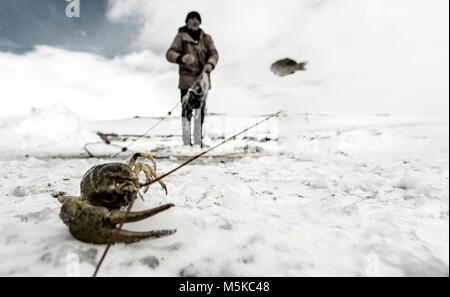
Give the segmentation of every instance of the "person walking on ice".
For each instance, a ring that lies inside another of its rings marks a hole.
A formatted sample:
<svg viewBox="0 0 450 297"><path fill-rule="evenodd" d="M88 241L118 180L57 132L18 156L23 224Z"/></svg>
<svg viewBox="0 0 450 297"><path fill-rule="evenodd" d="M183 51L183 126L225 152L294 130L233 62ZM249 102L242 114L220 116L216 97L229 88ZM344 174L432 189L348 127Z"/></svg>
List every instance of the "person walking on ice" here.
<svg viewBox="0 0 450 297"><path fill-rule="evenodd" d="M207 34L200 28L201 20L200 13L193 11L188 13L185 21L186 25L178 29L178 32L166 54L167 61L179 64L179 82L178 87L181 93L182 109L182 119L183 145L192 145L191 138L191 119L193 114L193 110L197 110L193 120L198 124L194 126L194 144L201 144L201 129L205 117L206 107L206 95L210 87L210 74L216 67L218 60L218 54L211 36Z"/></svg>

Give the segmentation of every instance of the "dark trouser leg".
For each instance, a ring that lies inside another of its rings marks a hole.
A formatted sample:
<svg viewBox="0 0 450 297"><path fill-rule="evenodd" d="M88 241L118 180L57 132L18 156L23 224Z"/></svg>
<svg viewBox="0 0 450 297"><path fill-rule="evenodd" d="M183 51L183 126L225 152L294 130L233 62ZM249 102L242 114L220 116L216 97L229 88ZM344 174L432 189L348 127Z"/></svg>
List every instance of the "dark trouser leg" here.
<svg viewBox="0 0 450 297"><path fill-rule="evenodd" d="M203 146L202 140L203 138L202 127L204 122L206 111L206 98L203 98L195 108L194 111L194 144L197 145Z"/></svg>
<svg viewBox="0 0 450 297"><path fill-rule="evenodd" d="M183 103L183 97L187 94L188 90L186 89L180 89L182 104L182 116L181 114L182 122L182 136L183 144L186 145L191 145L191 124L190 120L192 116L192 109L188 103L186 102Z"/></svg>
<svg viewBox="0 0 450 297"><path fill-rule="evenodd" d="M182 114L181 116L188 119L190 122L192 115L193 110L192 106L189 101L184 102L184 104L182 100ZM188 90L186 89L180 89L181 97L181 101L186 94L187 94Z"/></svg>

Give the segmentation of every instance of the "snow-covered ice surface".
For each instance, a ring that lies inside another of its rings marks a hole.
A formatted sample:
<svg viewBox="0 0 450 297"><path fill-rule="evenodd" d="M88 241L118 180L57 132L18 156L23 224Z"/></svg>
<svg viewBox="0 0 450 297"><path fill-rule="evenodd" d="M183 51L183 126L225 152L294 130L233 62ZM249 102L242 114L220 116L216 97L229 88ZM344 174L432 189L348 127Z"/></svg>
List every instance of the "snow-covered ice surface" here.
<svg viewBox="0 0 450 297"><path fill-rule="evenodd" d="M137 200L133 210L150 208L165 203L174 203L176 207L141 222L125 225L125 229L142 231L165 228L176 228L178 232L169 237L126 245L118 244L111 248L99 274L103 276L401 276L449 276L449 176L448 119L390 116L357 116L333 114L286 115L235 144L229 146L228 151L238 151L246 145L262 149L266 154L243 154L238 158L205 157L164 179L170 193L166 196L158 186L154 186L144 195L145 201ZM82 243L73 238L58 216L60 205L54 197L59 192L75 195L79 194L79 183L84 172L95 164L113 161L109 158L63 158L83 154L82 144L100 140L93 132L128 134L140 134L150 126L141 119L83 124L74 117L64 116L40 122L45 110L26 119L0 123L0 134L2 138L0 166L0 276L60 276L76 274L79 261L79 275L91 276L105 246ZM209 145L259 119L231 119L231 129L212 121L221 117L211 117L206 130ZM181 140L176 136L179 121L175 118L160 131L174 128L173 142L150 144L159 138L155 137L138 142L133 149L150 151L159 145L168 148ZM183 158L174 157L158 159L158 173L165 172L179 165ZM53 121L57 124L46 127L53 135L38 133ZM130 153L119 156L123 161ZM261 141L267 134L269 141Z"/></svg>

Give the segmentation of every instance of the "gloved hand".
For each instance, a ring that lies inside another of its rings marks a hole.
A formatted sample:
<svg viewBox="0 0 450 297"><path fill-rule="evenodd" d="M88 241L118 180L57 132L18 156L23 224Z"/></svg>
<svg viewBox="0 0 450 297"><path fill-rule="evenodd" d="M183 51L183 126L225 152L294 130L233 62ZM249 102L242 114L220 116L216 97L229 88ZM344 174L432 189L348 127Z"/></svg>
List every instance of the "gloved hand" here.
<svg viewBox="0 0 450 297"><path fill-rule="evenodd" d="M183 63L188 65L193 63L195 60L195 59L194 55L190 54L185 54L182 58L181 60Z"/></svg>
<svg viewBox="0 0 450 297"><path fill-rule="evenodd" d="M208 63L206 64L205 64L203 68L203 72L208 73L210 73L213 69L212 65Z"/></svg>

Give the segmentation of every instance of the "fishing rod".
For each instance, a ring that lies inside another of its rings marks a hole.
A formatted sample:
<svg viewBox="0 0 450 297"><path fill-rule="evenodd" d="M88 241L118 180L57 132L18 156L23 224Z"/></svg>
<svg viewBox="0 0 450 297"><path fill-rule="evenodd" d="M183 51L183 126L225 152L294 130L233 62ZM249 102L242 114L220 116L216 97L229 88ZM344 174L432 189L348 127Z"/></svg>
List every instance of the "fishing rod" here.
<svg viewBox="0 0 450 297"><path fill-rule="evenodd" d="M213 150L231 140L236 139L236 137L244 133L253 128L270 119L277 116L282 112L280 111L278 112L273 114L260 121L249 127L234 135L230 137L218 144L204 151L188 160L172 170L164 174L153 180L140 184L140 187L143 187L148 186L166 177L171 174L190 163L204 155L209 152Z"/></svg>
<svg viewBox="0 0 450 297"><path fill-rule="evenodd" d="M278 111L278 112L270 115L264 119L248 127L236 134L226 139L220 143L200 153L168 172L153 180L140 184L140 188L150 185L164 178L178 170L197 159L220 146L231 140L236 139L236 137L242 134L266 121L270 119L279 115L282 111ZM96 276L111 246L115 241L119 233L123 226L130 211L134 201L136 197L136 192L131 197L130 203L124 216L119 226L116 230L106 248L99 262L96 267L93 277L97 277Z"/></svg>
<svg viewBox="0 0 450 297"><path fill-rule="evenodd" d="M124 147L118 152L111 157L115 158L116 157L123 152L125 152L134 144L149 133L151 131L155 128L163 121L172 114L173 110L178 107L179 103L185 104L186 100L188 100L188 96L190 92L192 92L197 95L202 95L207 96L207 95L209 88L209 81L210 80L206 79L207 85L201 88L202 92L198 93L197 86L201 84L200 83L206 72L202 71L191 86L186 94L182 99L181 102L179 102L169 111L167 115L159 120L154 126L150 128L141 135L127 146Z"/></svg>

